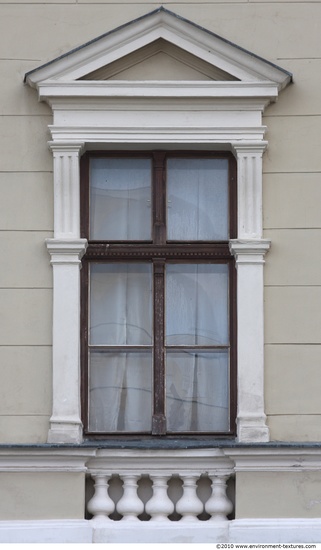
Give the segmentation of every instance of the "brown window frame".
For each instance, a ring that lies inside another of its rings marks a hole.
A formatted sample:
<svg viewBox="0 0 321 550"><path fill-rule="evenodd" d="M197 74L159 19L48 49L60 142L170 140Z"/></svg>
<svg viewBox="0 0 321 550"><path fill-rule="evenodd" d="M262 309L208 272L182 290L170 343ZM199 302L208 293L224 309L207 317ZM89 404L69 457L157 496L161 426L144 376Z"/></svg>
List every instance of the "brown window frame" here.
<svg viewBox="0 0 321 550"><path fill-rule="evenodd" d="M166 158L223 158L228 160L229 174L229 239L237 238L237 202L236 161L231 152L190 151L88 151L83 155L80 166L81 182L80 200L81 212L81 236L89 241L86 253L82 259L81 280L81 385L82 419L85 435L91 438L126 437L171 435L175 437L200 436L230 437L236 435L236 397L237 391L236 382L237 378L236 351L237 340L236 329L236 276L235 261L229 249L229 241L166 242ZM154 308L153 385L152 434L116 432L112 433L90 432L88 426L88 306L89 266L92 261L106 263L110 261L115 262L153 262ZM164 333L164 270L166 261L178 263L221 263L229 265L229 317L230 385L229 392L230 428L229 432L200 432L166 433L165 402L165 356ZM90 208L89 199L90 188L89 175L90 158L107 158L150 158L152 162L152 202L153 232L151 241L98 241L89 239Z"/></svg>

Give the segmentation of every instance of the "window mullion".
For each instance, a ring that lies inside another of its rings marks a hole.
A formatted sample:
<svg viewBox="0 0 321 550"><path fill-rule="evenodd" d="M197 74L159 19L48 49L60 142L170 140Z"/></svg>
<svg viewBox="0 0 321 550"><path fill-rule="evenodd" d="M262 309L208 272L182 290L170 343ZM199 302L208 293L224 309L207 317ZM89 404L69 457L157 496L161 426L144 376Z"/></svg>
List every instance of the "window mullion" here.
<svg viewBox="0 0 321 550"><path fill-rule="evenodd" d="M153 236L154 244L164 244L166 241L166 197L165 174L165 152L156 152L152 155L154 160L153 167Z"/></svg>
<svg viewBox="0 0 321 550"><path fill-rule="evenodd" d="M165 292L164 288L165 280L165 260L158 260L154 262L154 363L153 392L154 396L153 403L152 435L161 435L166 433L165 400L165 349L164 342Z"/></svg>

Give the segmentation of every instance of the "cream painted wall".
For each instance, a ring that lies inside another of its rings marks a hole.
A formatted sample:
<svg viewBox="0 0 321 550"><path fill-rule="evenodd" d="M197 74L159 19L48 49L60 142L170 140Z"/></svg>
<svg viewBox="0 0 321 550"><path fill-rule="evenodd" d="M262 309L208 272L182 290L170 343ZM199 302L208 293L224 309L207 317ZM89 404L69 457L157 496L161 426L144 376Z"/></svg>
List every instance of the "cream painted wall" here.
<svg viewBox="0 0 321 550"><path fill-rule="evenodd" d="M320 201L321 197L319 139L321 128L321 103L320 90L321 48L319 22L321 18L321 1L206 0L170 1L161 2L166 7L294 73L294 82L266 112L265 123L268 127L269 148L264 159L264 217L265 237L272 239L272 248L266 259L266 406L272 438L284 440L312 440L320 438L321 405L316 397L321 352L320 287L321 262L317 254L321 240ZM36 92L23 84L23 74L111 29L158 7L158 2L135 1L41 0L0 0L0 68L3 78L0 93L0 192L0 241L6 268L0 271L0 307L2 311L0 341L1 404L0 409L0 442L41 442L46 440L50 407L51 379L51 330L52 274L43 239L51 236L53 227L52 159L46 145L51 115L49 106L37 102Z"/></svg>
<svg viewBox="0 0 321 550"><path fill-rule="evenodd" d="M0 489L2 497L0 504L0 520L64 519L82 519L84 516L85 497L84 492L84 473L57 472L51 473L41 472L13 472L0 474Z"/></svg>
<svg viewBox="0 0 321 550"><path fill-rule="evenodd" d="M287 518L291 517L295 518L319 518L321 513L321 503L320 499L321 481L321 475L319 471L299 472L293 472L238 472L236 478L236 489L238 497L236 501L236 518Z"/></svg>
<svg viewBox="0 0 321 550"><path fill-rule="evenodd" d="M269 148L264 161L263 199L265 236L272 239L272 248L266 259L265 281L266 319L265 377L266 389L266 407L271 435L274 440L297 441L319 441L321 436L320 422L321 404L315 393L319 390L321 346L320 336L321 262L318 252L321 242L321 216L317 210L320 203L320 176L321 166L318 142L321 128L321 99L318 91L321 81L319 68L321 59L319 48L313 53L314 45L310 35L300 32L300 53L295 44L292 54L279 53L278 62L294 73L294 83L266 113L265 122L268 127ZM312 34L316 24L310 19ZM305 17L309 11L309 7L304 5ZM319 2L314 13L318 18ZM291 28L293 21L292 17L289 22Z"/></svg>

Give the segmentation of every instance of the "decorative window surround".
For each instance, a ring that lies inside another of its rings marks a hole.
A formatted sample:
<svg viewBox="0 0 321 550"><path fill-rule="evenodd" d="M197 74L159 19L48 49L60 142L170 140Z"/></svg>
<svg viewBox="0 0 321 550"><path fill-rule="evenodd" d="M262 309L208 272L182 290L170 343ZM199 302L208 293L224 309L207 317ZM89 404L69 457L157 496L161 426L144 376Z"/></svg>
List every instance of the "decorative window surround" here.
<svg viewBox="0 0 321 550"><path fill-rule="evenodd" d="M86 249L86 241L80 238L79 207L79 159L84 149L154 149L163 147L177 149L230 149L235 154L238 164L238 238L229 244L236 259L238 283L237 323L238 327L238 440L242 442L268 442L269 432L265 422L263 376L263 263L271 242L262 239L262 156L268 142L264 141L265 128L262 124L262 114L266 106L277 99L278 93L291 82L291 74L163 8L159 8L147 15L102 36L27 74L25 79L28 84L38 89L39 99L47 102L53 108L54 122L50 129L52 140L50 144L54 158L54 238L46 241L54 271L53 368L53 412L48 441L54 443L80 443L82 439L79 397L79 270L81 257ZM165 41L212 65L219 74L227 73L229 80L194 81L179 80L167 81L85 80L86 76L159 39Z"/></svg>

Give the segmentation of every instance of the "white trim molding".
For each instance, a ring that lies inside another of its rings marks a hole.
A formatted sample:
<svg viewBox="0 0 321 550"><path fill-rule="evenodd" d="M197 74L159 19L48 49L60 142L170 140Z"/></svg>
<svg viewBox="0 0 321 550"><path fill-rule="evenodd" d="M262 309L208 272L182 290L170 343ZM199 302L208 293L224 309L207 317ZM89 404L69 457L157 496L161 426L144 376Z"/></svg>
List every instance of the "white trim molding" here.
<svg viewBox="0 0 321 550"><path fill-rule="evenodd" d="M27 83L38 90L40 100L46 101L53 110L53 125L49 126L52 138L49 144L54 156L54 239L46 241L54 271L53 368L54 388L51 424L48 442L80 442L82 428L80 418L79 391L79 275L80 259L86 248L85 240L80 239L79 200L79 158L85 149L151 149L160 147L200 150L232 150L237 159L238 169L238 236L229 246L236 258L238 286L238 408L237 429L239 441L261 442L269 439L264 410L263 365L263 262L270 242L262 240L262 156L267 144L264 138L266 128L262 124L262 113L270 103L276 101L279 92L292 81L287 71L176 15L164 8L159 8L149 14L110 32L28 73L25 78ZM194 56L194 67L197 61L209 64L221 80L200 81L172 80L147 81L133 80L97 80L97 74L108 74L106 66L158 41L163 41Z"/></svg>
<svg viewBox="0 0 321 550"><path fill-rule="evenodd" d="M319 543L321 539L321 519L287 518L251 519L239 519L231 522L229 532L229 542L234 543L292 543L296 544L301 543Z"/></svg>
<svg viewBox="0 0 321 550"><path fill-rule="evenodd" d="M121 543L125 544L140 543L188 543L266 543L318 543L321 539L321 519L294 518L284 519L275 518L267 519L249 519L234 520L223 526L210 524L198 526L192 523L182 525L169 525L144 523L143 528L140 522L125 525L121 522L117 522L110 528L96 523L91 520L39 520L17 521L0 521L0 543L88 543Z"/></svg>

